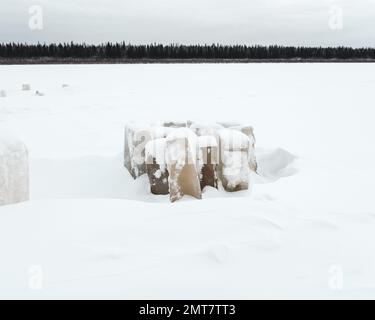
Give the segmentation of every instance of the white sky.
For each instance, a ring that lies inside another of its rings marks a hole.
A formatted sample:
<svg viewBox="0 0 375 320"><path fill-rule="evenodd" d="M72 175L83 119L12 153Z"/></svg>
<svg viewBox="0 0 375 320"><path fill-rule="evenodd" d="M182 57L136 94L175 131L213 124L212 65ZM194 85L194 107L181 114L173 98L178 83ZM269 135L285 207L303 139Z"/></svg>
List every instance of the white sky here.
<svg viewBox="0 0 375 320"><path fill-rule="evenodd" d="M123 41L134 43L231 43L254 44L309 45L324 45L375 46L375 0L38 0L1 0L0 9L0 42L57 42L70 41L94 43L109 41ZM29 25L29 8L33 5L41 5L43 9L43 30L30 30ZM343 30L332 30L329 22L333 15L332 6L343 10Z"/></svg>

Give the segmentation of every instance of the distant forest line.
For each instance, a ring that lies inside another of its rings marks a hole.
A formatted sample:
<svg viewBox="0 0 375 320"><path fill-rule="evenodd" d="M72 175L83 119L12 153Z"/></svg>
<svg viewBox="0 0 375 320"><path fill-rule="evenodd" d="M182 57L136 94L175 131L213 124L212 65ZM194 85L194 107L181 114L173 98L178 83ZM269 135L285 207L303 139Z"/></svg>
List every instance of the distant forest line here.
<svg viewBox="0 0 375 320"><path fill-rule="evenodd" d="M51 44L42 44L4 43L0 44L0 60L9 62L16 61L20 62L24 61L32 63L33 60L44 61L67 61L72 63L89 62L105 63L107 61L124 62L134 60L155 61L171 61L179 60L188 62L198 60L205 62L216 61L226 62L237 61L315 61L335 60L344 61L363 61L375 59L375 48L328 47L314 47L270 46L222 45L218 44L208 45L179 45L175 44L167 45L158 44L140 45L127 44L123 43L109 43L94 45L73 43Z"/></svg>

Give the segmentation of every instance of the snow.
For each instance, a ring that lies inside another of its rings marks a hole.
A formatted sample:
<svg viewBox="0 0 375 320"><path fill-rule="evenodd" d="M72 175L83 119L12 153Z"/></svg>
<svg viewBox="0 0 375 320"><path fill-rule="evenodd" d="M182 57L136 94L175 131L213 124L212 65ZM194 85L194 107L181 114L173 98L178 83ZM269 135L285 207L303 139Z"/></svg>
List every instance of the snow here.
<svg viewBox="0 0 375 320"><path fill-rule="evenodd" d="M168 135L166 139L167 147L166 156L167 164L171 164L176 163L178 169L186 164L186 158L188 163L196 165L197 153L197 148L198 138L192 130L188 128L179 128L174 130Z"/></svg>
<svg viewBox="0 0 375 320"><path fill-rule="evenodd" d="M216 136L218 131L221 129L223 129L223 126L219 124L211 123L202 123L194 122L190 127L190 129L194 131L198 136Z"/></svg>
<svg viewBox="0 0 375 320"><path fill-rule="evenodd" d="M229 191L233 191L239 188L242 190L247 190L249 186L250 172L248 152L242 151L223 151L222 156L223 168L222 173L225 186L225 189Z"/></svg>
<svg viewBox="0 0 375 320"><path fill-rule="evenodd" d="M173 130L173 128L169 127L165 127L158 125L152 127L152 137L153 139L157 139L166 138Z"/></svg>
<svg viewBox="0 0 375 320"><path fill-rule="evenodd" d="M241 132L233 129L223 129L219 131L220 143L222 149L224 150L231 151L235 151L248 150L250 146L250 140L248 136Z"/></svg>
<svg viewBox="0 0 375 320"><path fill-rule="evenodd" d="M0 207L0 296L8 298L191 298L195 299L298 298L375 298L375 208L373 193L375 189L374 114L372 102L375 80L375 66L368 64L289 64L177 65L0 66L0 88L8 94L0 100L0 128L20 138L29 149L30 167L30 202ZM188 199L171 204L168 196L150 195L147 175L135 182L123 166L124 125L132 120L146 122L150 120L191 119L198 123L220 122L229 128L246 122L256 128L258 174L251 174L252 192L225 193L223 189L205 188L202 201ZM33 89L45 93L41 98L32 91L22 91L22 83L29 83ZM34 289L35 270L41 270L41 289Z"/></svg>
<svg viewBox="0 0 375 320"><path fill-rule="evenodd" d="M146 148L148 142L154 139L166 138L169 133L174 130L173 128L167 127L162 127L162 122L143 122L132 122L128 123L125 127L124 162L125 166L129 171L133 177L135 179L146 173L145 158L144 153L146 152L145 148Z"/></svg>
<svg viewBox="0 0 375 320"><path fill-rule="evenodd" d="M166 157L167 139L165 138L158 138L160 139L155 139L148 142L145 147L146 163L147 164L153 164L154 159L156 163L160 166L160 170L156 171L155 177L159 179L166 169Z"/></svg>
<svg viewBox="0 0 375 320"><path fill-rule="evenodd" d="M29 198L29 176L28 153L24 144L4 131L0 130L0 206L17 203L28 200Z"/></svg>
<svg viewBox="0 0 375 320"><path fill-rule="evenodd" d="M146 160L146 162L148 158L152 158L155 159L157 164L166 164L165 155L167 139L165 138L158 138L160 139L155 139L148 142L145 147Z"/></svg>
<svg viewBox="0 0 375 320"><path fill-rule="evenodd" d="M166 139L166 160L169 177L169 190L171 203L181 199L185 196L188 195L192 196L198 199L202 199L197 162L197 146L198 138L194 132L188 128L177 128L168 135Z"/></svg>
<svg viewBox="0 0 375 320"><path fill-rule="evenodd" d="M210 162L209 164L217 165L219 163L220 155L220 148L219 150L217 139L213 136L199 136L198 139L198 147L199 147L197 157L198 172L200 172L200 176L202 176L202 170L204 166L204 165L208 164L208 160ZM215 174L217 175L217 168L215 168L216 170Z"/></svg>
<svg viewBox="0 0 375 320"><path fill-rule="evenodd" d="M138 178L146 172L145 160L144 156L145 146L152 138L152 128L149 124L133 123L129 123L125 128L124 156L124 162L125 166L134 179Z"/></svg>
<svg viewBox="0 0 375 320"><path fill-rule="evenodd" d="M200 148L217 147L218 147L218 144L216 139L214 136L204 135L206 136L202 136L198 137L198 144Z"/></svg>

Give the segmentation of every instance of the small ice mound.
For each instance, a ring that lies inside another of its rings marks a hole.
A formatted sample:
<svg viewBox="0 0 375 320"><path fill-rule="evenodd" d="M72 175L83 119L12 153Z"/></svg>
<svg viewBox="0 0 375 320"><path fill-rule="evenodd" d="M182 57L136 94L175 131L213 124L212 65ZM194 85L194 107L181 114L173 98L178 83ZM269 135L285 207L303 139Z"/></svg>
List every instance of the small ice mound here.
<svg viewBox="0 0 375 320"><path fill-rule="evenodd" d="M22 91L27 91L31 90L31 85L29 84L23 84L22 87Z"/></svg>
<svg viewBox="0 0 375 320"><path fill-rule="evenodd" d="M62 84L62 88L68 88L70 86L67 84Z"/></svg>
<svg viewBox="0 0 375 320"><path fill-rule="evenodd" d="M261 149L256 149L256 153L258 165L258 172L260 179L258 179L260 183L264 183L271 182L275 181L281 178L291 176L297 173L298 171L294 164L297 157L285 150L280 148L276 149L267 150Z"/></svg>
<svg viewBox="0 0 375 320"><path fill-rule="evenodd" d="M44 96L44 93L40 92L41 91L36 91L35 94L37 96Z"/></svg>
<svg viewBox="0 0 375 320"><path fill-rule="evenodd" d="M0 93L0 97L5 98L7 95L5 90L1 90Z"/></svg>

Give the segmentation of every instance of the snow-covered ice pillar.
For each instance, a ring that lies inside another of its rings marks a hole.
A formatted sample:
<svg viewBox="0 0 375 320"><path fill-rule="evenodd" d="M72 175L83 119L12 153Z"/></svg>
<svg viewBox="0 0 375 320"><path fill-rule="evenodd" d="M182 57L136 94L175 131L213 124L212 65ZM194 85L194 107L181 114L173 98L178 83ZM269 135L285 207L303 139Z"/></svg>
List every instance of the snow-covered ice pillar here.
<svg viewBox="0 0 375 320"><path fill-rule="evenodd" d="M230 129L224 129L219 131L220 139L220 158L219 173L223 186L226 191L231 192L246 190L249 188L250 173L249 158L250 140L248 136L238 130Z"/></svg>
<svg viewBox="0 0 375 320"><path fill-rule="evenodd" d="M136 179L142 175L146 173L145 151L145 147L148 142L154 139L165 138L174 128L160 126L160 124L156 122L157 123L130 123L125 126L125 133L124 156L124 165L128 170L134 179Z"/></svg>
<svg viewBox="0 0 375 320"><path fill-rule="evenodd" d="M166 138L160 138L148 142L145 148L146 162L146 170L149 178L151 193L157 195L164 195L169 194L169 174L166 165L166 160L165 156L166 148Z"/></svg>
<svg viewBox="0 0 375 320"><path fill-rule="evenodd" d="M146 173L145 154L145 147L148 141L152 140L152 129L150 126L146 125L128 124L125 128L125 134L124 157L124 164L134 179L135 179Z"/></svg>
<svg viewBox="0 0 375 320"><path fill-rule="evenodd" d="M169 174L169 183L170 199L172 203L180 199L185 195L189 195L199 199L203 198L200 186L200 182L198 177L197 162L197 135L189 129L185 128L181 128L173 131L167 138L167 145L166 154L167 166Z"/></svg>
<svg viewBox="0 0 375 320"><path fill-rule="evenodd" d="M252 126L248 126L238 125L229 128L234 129L240 131L245 134L249 138L250 142L249 149L249 159L248 157L249 162L250 170L257 172L258 166L255 153L255 144L256 140L255 139L254 130Z"/></svg>
<svg viewBox="0 0 375 320"><path fill-rule="evenodd" d="M3 132L0 132L0 206L17 203L28 200L29 198L29 177L28 156L28 152L24 144Z"/></svg>

